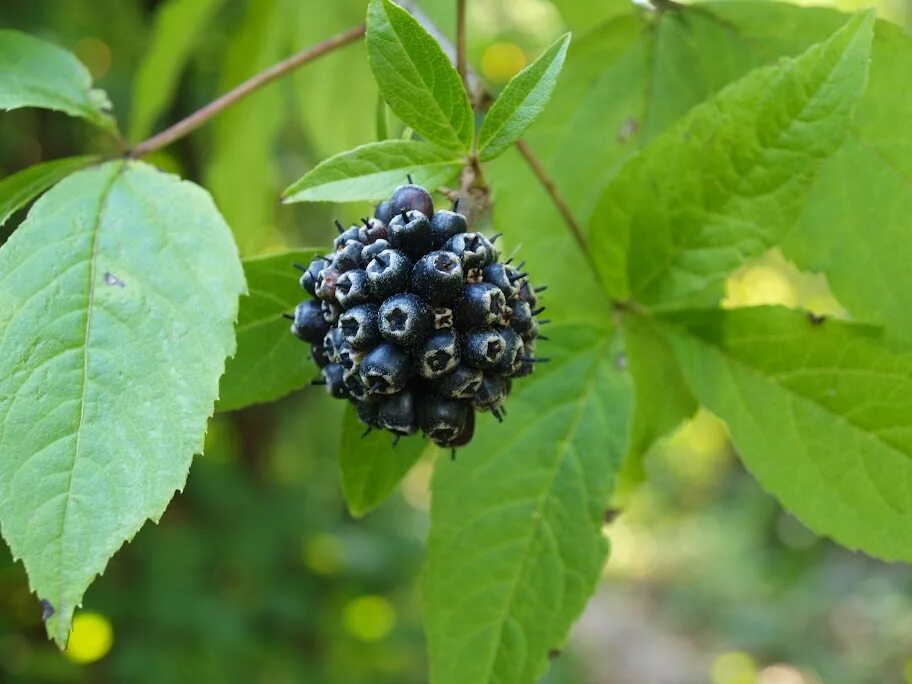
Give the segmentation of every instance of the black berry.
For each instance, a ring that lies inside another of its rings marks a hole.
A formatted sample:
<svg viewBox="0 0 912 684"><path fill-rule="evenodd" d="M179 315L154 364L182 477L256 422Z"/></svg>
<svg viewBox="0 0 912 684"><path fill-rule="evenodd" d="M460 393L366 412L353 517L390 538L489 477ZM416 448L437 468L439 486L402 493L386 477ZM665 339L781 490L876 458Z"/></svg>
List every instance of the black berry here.
<svg viewBox="0 0 912 684"><path fill-rule="evenodd" d="M423 187L412 184L399 186L393 194L389 203L390 220L386 222L389 224L395 216L399 214L403 211L420 211L426 218L430 219L434 214L432 197Z"/></svg>
<svg viewBox="0 0 912 684"><path fill-rule="evenodd" d="M409 293L401 293L386 299L379 307L379 324L380 334L386 339L406 347L413 347L423 341L433 328L433 313L429 306L418 297Z"/></svg>
<svg viewBox="0 0 912 684"><path fill-rule="evenodd" d="M543 359L534 353L543 311L537 294L545 288L534 288L523 264L501 263L493 239L468 230L466 218L456 210L434 212L430 193L411 183L398 188L390 200L377 206L373 217L360 218L360 223L347 228L338 222L332 253L295 267L301 271L300 286L313 298L301 303L290 316L294 334L310 343L310 352L321 373L321 383L333 397L349 400L366 428L394 432L396 439L420 430L438 445L455 449L468 443L475 433L476 411L490 412L498 421L504 419L503 405L511 391L512 379L531 374Z"/></svg>

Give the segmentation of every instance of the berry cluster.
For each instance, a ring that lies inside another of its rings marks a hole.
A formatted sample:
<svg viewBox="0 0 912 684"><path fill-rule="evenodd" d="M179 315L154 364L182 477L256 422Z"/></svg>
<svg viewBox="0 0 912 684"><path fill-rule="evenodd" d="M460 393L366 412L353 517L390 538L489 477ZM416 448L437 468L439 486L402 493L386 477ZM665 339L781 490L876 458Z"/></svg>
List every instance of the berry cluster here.
<svg viewBox="0 0 912 684"><path fill-rule="evenodd" d="M331 396L352 401L362 422L370 428L384 428L399 437L421 431L439 445L453 448L467 444L473 436L476 411L489 411L500 421L513 378L529 375L540 358L535 358L535 339L541 339L537 292L521 269L499 261L495 241L468 229L465 217L454 210L434 211L431 196L424 188L410 183L397 188L390 201L378 204L374 217L347 229L339 223L333 253L314 259L308 266L296 265L303 272L299 283L313 298L302 302L295 308L291 332L311 345L312 356L322 371L322 381Z"/></svg>

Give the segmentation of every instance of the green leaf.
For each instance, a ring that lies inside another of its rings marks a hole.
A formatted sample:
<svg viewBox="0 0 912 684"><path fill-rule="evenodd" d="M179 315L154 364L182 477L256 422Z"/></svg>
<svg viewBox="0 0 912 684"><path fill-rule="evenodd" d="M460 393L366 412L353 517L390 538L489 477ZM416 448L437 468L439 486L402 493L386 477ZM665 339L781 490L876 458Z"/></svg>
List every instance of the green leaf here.
<svg viewBox="0 0 912 684"><path fill-rule="evenodd" d="M699 406L681 373L671 348L649 318L629 311L623 318L623 332L627 361L633 381L635 398L627 454L632 470L637 470L644 455L655 442L692 416Z"/></svg>
<svg viewBox="0 0 912 684"><path fill-rule="evenodd" d="M850 139L827 165L815 184L801 220L783 245L786 255L803 268L824 272L837 299L857 318L886 325L894 333L912 339L912 315L908 303L912 297L912 273L908 266L912 257L912 137L907 123L912 117L912 102L897 85L912 71L912 40L900 28L879 22L875 37L870 83L860 103Z"/></svg>
<svg viewBox="0 0 912 684"><path fill-rule="evenodd" d="M494 158L518 140L545 107L557 83L570 42L569 32L557 40L534 62L514 77L503 90L485 117L479 135L478 145L480 158L485 161Z"/></svg>
<svg viewBox="0 0 912 684"><path fill-rule="evenodd" d="M561 327L552 331L553 361L536 370L535 375L516 384L503 426L481 414L474 443L459 452L456 461L438 460L432 484L431 530L423 585L432 682L436 684L477 684L499 682L531 682L547 668L549 650L560 648L572 623L594 591L606 559L607 544L602 532L603 518L625 444L631 394L630 378L618 366L619 345L614 335L592 328Z"/></svg>
<svg viewBox="0 0 912 684"><path fill-rule="evenodd" d="M226 357L234 352L234 322L245 279L230 232L205 190L138 162L114 162L73 174L42 197L0 252L0 461L0 524L14 557L23 559L33 591L54 610L45 627L60 646L66 643L73 613L88 586L124 541L130 540L148 519L158 520L176 490L183 488L193 454L201 453L207 420L211 415Z"/></svg>
<svg viewBox="0 0 912 684"><path fill-rule="evenodd" d="M404 123L430 142L458 152L466 152L471 148L474 132L473 113L459 75L435 39L406 11L389 0L371 0L367 16L367 45L370 64L382 94L392 110Z"/></svg>
<svg viewBox="0 0 912 684"><path fill-rule="evenodd" d="M820 322L800 312L768 307L727 311L716 310L680 312L660 321L686 377L698 399L727 423L739 455L757 479L807 526L847 546L889 560L912 561L912 353L892 347L876 328L828 320Z"/></svg>
<svg viewBox="0 0 912 684"><path fill-rule="evenodd" d="M5 177L0 183L0 226L4 225L11 215L71 173L91 164L99 160L97 156L87 155L75 157L63 158L37 164L12 175Z"/></svg>
<svg viewBox="0 0 912 684"><path fill-rule="evenodd" d="M817 169L845 140L855 103L865 87L874 15L867 13L853 17L826 42L813 47L799 57L752 72L696 108L631 161L608 187L591 221L590 236L596 264L604 286L613 297L662 306L715 302L720 298L725 277L741 263L779 241L798 217Z"/></svg>
<svg viewBox="0 0 912 684"><path fill-rule="evenodd" d="M129 129L129 135L132 140L139 140L149 135L155 123L171 103L179 83L180 75L198 43L201 33L205 32L214 16L224 3L224 0L169 0L157 10L150 45L136 72L133 82Z"/></svg>
<svg viewBox="0 0 912 684"><path fill-rule="evenodd" d="M111 132L117 129L110 113L111 105L104 91L92 89L91 77L84 65L69 52L56 46L23 33L11 30L0 30L0 110L11 110L24 107L36 107L62 111L72 116L80 117Z"/></svg>
<svg viewBox="0 0 912 684"><path fill-rule="evenodd" d="M344 493L350 512L357 517L361 517L385 501L425 451L433 449L432 445L419 435L401 439L396 447L392 446L393 437L386 431L373 431L365 436L365 426L359 422L355 410L347 405L344 418L340 449L340 468Z"/></svg>
<svg viewBox="0 0 912 684"><path fill-rule="evenodd" d="M590 28L616 16L630 14L636 11L636 5L629 0L552 0L552 4L556 6L567 25L574 30L582 30Z"/></svg>
<svg viewBox="0 0 912 684"><path fill-rule="evenodd" d="M274 255L244 259L243 263L249 295L241 298L237 326L237 353L227 362L224 376L221 380L217 410L224 411L239 409L254 404L274 401L308 384L318 373L311 357L309 347L290 333L288 321L282 317L282 313L291 313L299 302L307 297L298 284L297 274L292 265L297 262L307 265L317 252L313 250L293 250Z"/></svg>
<svg viewBox="0 0 912 684"><path fill-rule="evenodd" d="M287 189L283 195L283 202L320 201L346 202L364 200L379 200L388 197L394 189L405 182L406 175L411 174L414 181L428 188L436 188L457 176L464 163L449 152L419 141L407 140L386 140L360 146L352 150L341 153L322 162Z"/></svg>
<svg viewBox="0 0 912 684"><path fill-rule="evenodd" d="M256 255L285 244L276 226L277 199L283 184L280 179L277 158L273 152L289 114L281 88L288 85L280 82L261 89L221 113L213 125L212 152L205 173L206 183L234 233L242 255ZM286 57L291 47L294 25L288 18L288 12L296 5L282 0L258 0L250 4L241 28L232 39L225 61L219 89L225 91L261 70Z"/></svg>

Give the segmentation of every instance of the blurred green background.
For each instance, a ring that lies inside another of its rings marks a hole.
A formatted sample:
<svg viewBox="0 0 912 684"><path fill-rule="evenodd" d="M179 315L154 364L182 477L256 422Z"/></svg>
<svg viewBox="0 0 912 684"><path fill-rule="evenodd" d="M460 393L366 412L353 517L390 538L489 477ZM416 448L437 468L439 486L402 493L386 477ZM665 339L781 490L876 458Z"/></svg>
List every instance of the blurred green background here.
<svg viewBox="0 0 912 684"><path fill-rule="evenodd" d="M417 582L428 521L430 463L419 463L392 499L362 521L350 518L341 497L337 468L339 408L315 390L305 390L276 404L219 416L213 422L204 456L197 458L187 485L157 526L149 524L118 555L88 593L66 655L45 640L39 607L29 591L23 570L0 544L0 682L290 682L411 684L426 681ZM649 484L625 483L617 495L620 515L605 528L614 548L602 586L545 680L550 684L717 684L912 683L912 569L874 561L817 538L779 508L738 465L720 422L704 412L654 449L644 462ZM283 188L324 157L374 139L376 92L360 44L327 57L251 98L151 161L207 185L248 254L328 242L330 218L359 216L359 208L312 205L279 208L276 199ZM142 137L185 115L249 75L292 52L360 21L365 1L215 0L168 110L156 122L131 118L134 80L162 3L154 0L5 0L0 5L0 25L33 33L76 52L114 101L124 129ZM533 0L470 0L469 59L493 87L500 87L569 24L585 31L589 16L606 16L617 3ZM0 116L0 171L5 175L45 159L92 150L113 150L113 143L77 121L53 113L25 110ZM839 314L823 280L797 271L772 252L732 276L725 305L779 303ZM446 33L453 28L453 2L428 0L419 4ZM880 15L907 25L912 14L904 0L881 0ZM858 2L838 2L843 10L862 5Z"/></svg>

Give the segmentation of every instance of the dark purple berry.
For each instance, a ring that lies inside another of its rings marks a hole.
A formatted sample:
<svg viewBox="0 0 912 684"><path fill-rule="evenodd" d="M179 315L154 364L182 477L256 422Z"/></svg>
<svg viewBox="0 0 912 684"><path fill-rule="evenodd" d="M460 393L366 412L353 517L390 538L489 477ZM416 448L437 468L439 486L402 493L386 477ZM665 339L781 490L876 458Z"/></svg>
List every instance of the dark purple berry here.
<svg viewBox="0 0 912 684"><path fill-rule="evenodd" d="M370 280L374 296L378 299L382 300L392 295L405 290L411 273L413 263L403 252L393 249L387 249L376 255L367 266L365 270Z"/></svg>
<svg viewBox="0 0 912 684"><path fill-rule="evenodd" d="M434 306L439 306L452 304L461 291L463 282L463 272L460 261L455 254L443 251L435 251L429 253L417 261L411 273L410 290Z"/></svg>
<svg viewBox="0 0 912 684"><path fill-rule="evenodd" d="M358 241L359 239L360 226L355 225L341 231L339 235L334 240L333 245L336 250L341 249L348 241Z"/></svg>
<svg viewBox="0 0 912 684"><path fill-rule="evenodd" d="M449 239L458 234L467 232L467 223L464 216L455 212L446 210L436 211L431 220L432 245L434 249L440 249Z"/></svg>
<svg viewBox="0 0 912 684"><path fill-rule="evenodd" d="M496 260L497 253L495 248L489 240L479 233L462 233L453 236L445 243L443 249L454 253L460 258L464 270L468 273L469 269L482 269Z"/></svg>
<svg viewBox="0 0 912 684"><path fill-rule="evenodd" d="M513 374L518 367L519 359L523 351L523 341L519 334L510 328L502 328L498 331L505 343L503 355L493 366L494 371L504 376L509 376Z"/></svg>
<svg viewBox="0 0 912 684"><path fill-rule="evenodd" d="M331 362L326 353L323 343L311 344L311 356L316 365L321 369Z"/></svg>
<svg viewBox="0 0 912 684"><path fill-rule="evenodd" d="M381 335L386 339L406 347L413 347L423 341L433 328L433 312L423 301L413 294L403 293L388 298L379 307L379 327Z"/></svg>
<svg viewBox="0 0 912 684"><path fill-rule="evenodd" d="M417 431L417 425L414 395L410 390L404 390L384 399L379 402L377 416L377 421L380 426L398 435L410 435Z"/></svg>
<svg viewBox="0 0 912 684"><path fill-rule="evenodd" d="M472 399L472 404L477 410L484 411L488 411L498 408L507 396L507 385L504 379L497 375L490 373L485 373L481 382Z"/></svg>
<svg viewBox="0 0 912 684"><path fill-rule="evenodd" d="M425 189L420 186L411 184L401 186L394 191L389 203L390 220L403 211L418 211L424 214L426 218L430 219L434 214L432 197Z"/></svg>
<svg viewBox="0 0 912 684"><path fill-rule="evenodd" d="M487 369L491 368L502 359L506 346L504 338L497 329L481 329L466 332L463 339L463 357L466 363L474 368Z"/></svg>
<svg viewBox="0 0 912 684"><path fill-rule="evenodd" d="M498 263L492 263L483 268L483 282L491 284L499 288L504 294L507 300L509 300L518 294L518 290L509 279L507 269L504 264Z"/></svg>
<svg viewBox="0 0 912 684"><path fill-rule="evenodd" d="M444 329L434 333L424 341L417 353L415 361L417 370L420 376L429 379L436 379L453 371L460 362L459 342L455 333L452 329Z"/></svg>
<svg viewBox="0 0 912 684"><path fill-rule="evenodd" d="M340 315L338 325L344 340L350 344L354 349L368 349L381 341L380 331L378 325L378 309L376 304L362 304L351 309Z"/></svg>
<svg viewBox="0 0 912 684"><path fill-rule="evenodd" d="M410 258L417 259L427 253L432 247L431 231L430 224L426 216L419 211L401 212L393 217L388 226L388 240L392 247L408 254Z"/></svg>
<svg viewBox="0 0 912 684"><path fill-rule="evenodd" d="M381 343L366 353L361 361L359 373L369 395L373 396L391 394L402 390L410 379L411 360L409 354L396 345L389 343Z"/></svg>
<svg viewBox="0 0 912 684"><path fill-rule="evenodd" d="M323 368L321 372L324 380L327 392L335 398L347 398L348 393L344 383L343 375L344 371L340 364L330 363Z"/></svg>
<svg viewBox="0 0 912 684"><path fill-rule="evenodd" d="M423 432L436 443L446 445L456 438L463 430L468 419L469 407L466 402L444 398L431 396L420 399L417 406L418 425Z"/></svg>
<svg viewBox="0 0 912 684"><path fill-rule="evenodd" d="M465 399L472 398L480 385L482 380L482 371L460 364L455 370L439 379L434 386L437 391L444 396L452 398Z"/></svg>
<svg viewBox="0 0 912 684"><path fill-rule="evenodd" d="M384 224L388 224L393 215L391 203L387 201L385 201L378 204L375 210L374 217Z"/></svg>
<svg viewBox="0 0 912 684"><path fill-rule="evenodd" d="M354 269L340 275L336 284L336 300L345 310L369 302L372 295L372 287L366 271L362 269Z"/></svg>
<svg viewBox="0 0 912 684"><path fill-rule="evenodd" d="M313 300L306 300L296 305L291 329L294 335L303 340L315 344L320 342L328 331L330 326L323 316L320 302Z"/></svg>
<svg viewBox="0 0 912 684"><path fill-rule="evenodd" d="M354 403L357 416L360 422L368 427L373 428L379 427L377 421L378 403L369 401L358 401Z"/></svg>
<svg viewBox="0 0 912 684"><path fill-rule="evenodd" d="M316 257L311 261L309 265L304 271L299 279L299 283L304 290L312 296L316 296L315 287L320 273L330 262L326 259L322 257Z"/></svg>
<svg viewBox="0 0 912 684"><path fill-rule="evenodd" d="M388 241L382 238L376 240L370 244L366 245L361 251L360 262L362 268L366 268L375 256L379 254L383 251L390 248Z"/></svg>
<svg viewBox="0 0 912 684"><path fill-rule="evenodd" d="M481 327L489 327L500 323L505 313L507 305L503 292L495 286L488 283L470 283L463 288L458 301L456 311L459 324L466 329Z"/></svg>
<svg viewBox="0 0 912 684"><path fill-rule="evenodd" d="M350 240L337 250L333 256L331 263L331 267L340 273L359 268L361 264L361 254L364 246L360 241Z"/></svg>

